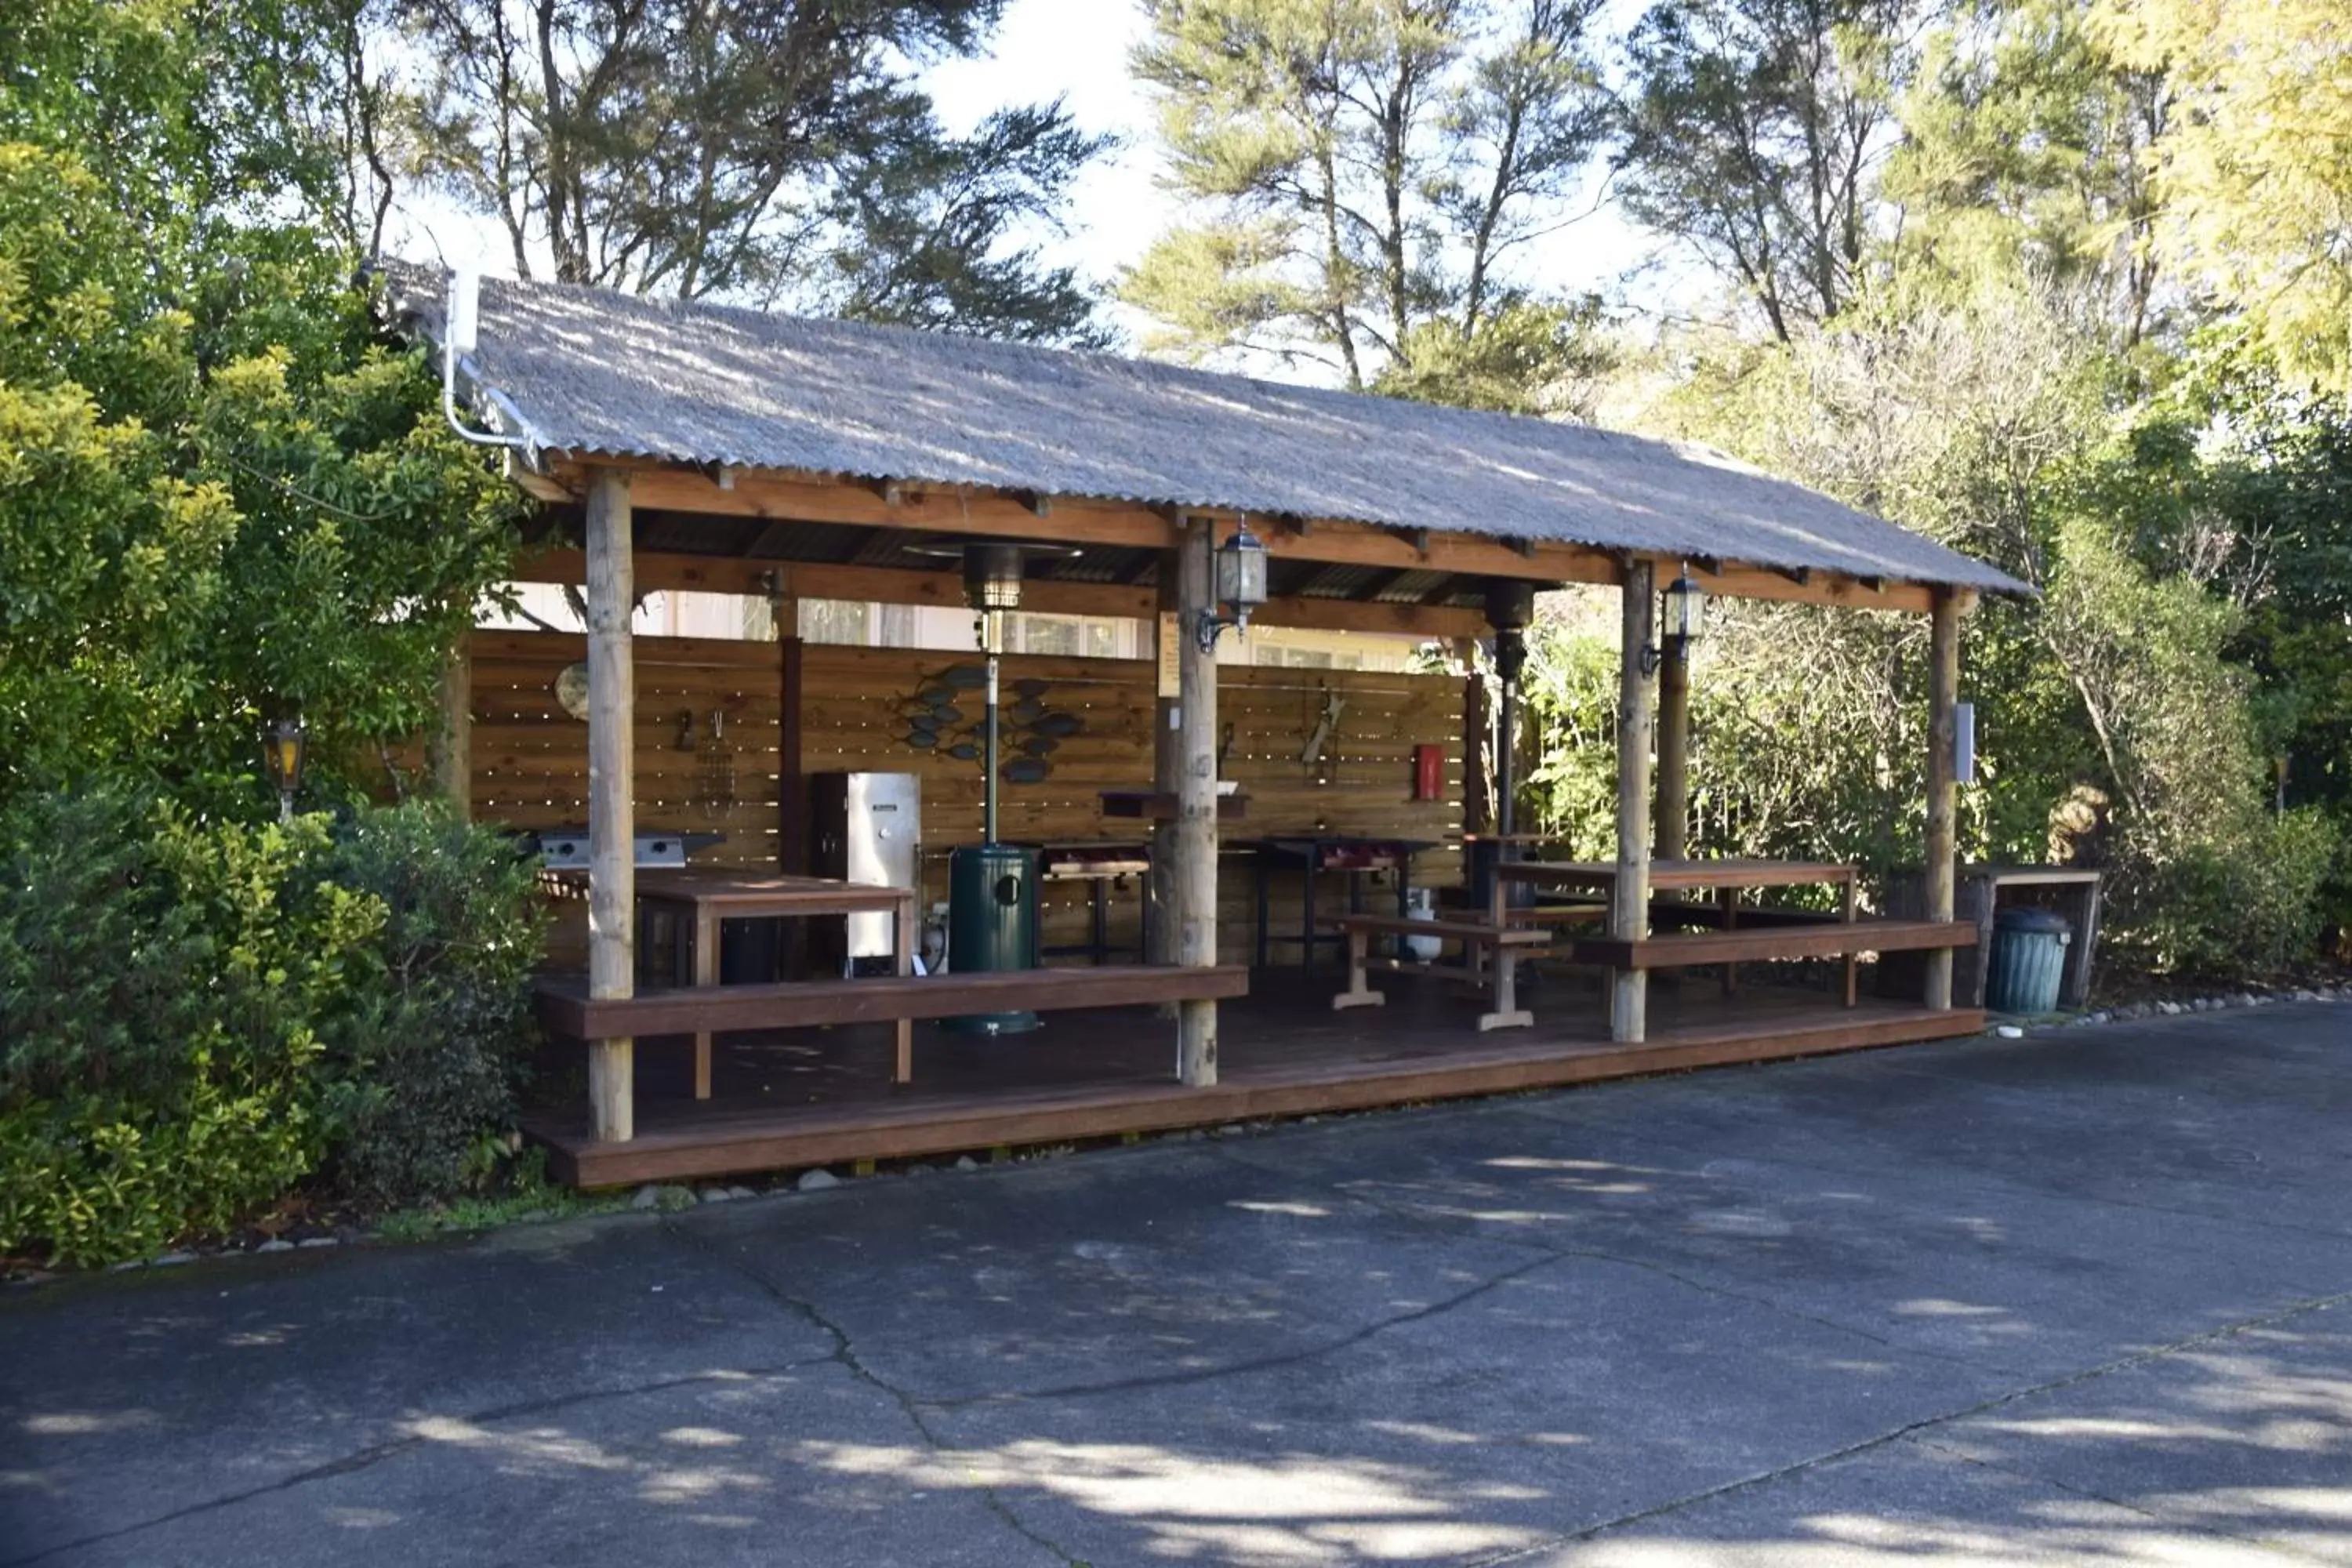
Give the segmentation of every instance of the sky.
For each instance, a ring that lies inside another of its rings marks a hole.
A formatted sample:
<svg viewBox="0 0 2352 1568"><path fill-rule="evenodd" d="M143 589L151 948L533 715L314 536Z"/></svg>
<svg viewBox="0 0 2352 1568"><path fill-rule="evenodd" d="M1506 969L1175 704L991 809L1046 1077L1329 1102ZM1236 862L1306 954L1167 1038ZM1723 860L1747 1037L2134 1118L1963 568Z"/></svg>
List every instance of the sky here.
<svg viewBox="0 0 2352 1568"><path fill-rule="evenodd" d="M1082 130L1116 136L1118 144L1080 176L1070 204L1066 232L1034 237L1048 260L1071 265L1105 290L1181 215L1163 187L1150 101L1129 74L1127 60L1147 28L1136 0L1011 0L988 55L934 63L922 73L942 120L952 132L968 132L994 108L1061 97ZM1592 192L1577 204L1577 212L1598 209L1523 248L1515 262L1517 281L1551 294L1595 293L1654 312L1681 303L1696 283L1689 269L1654 255L1654 243ZM444 201L429 198L404 209L394 251L501 275L512 272L504 236L494 220L465 214ZM1279 379L1319 380L1330 374L1307 363L1287 367L1269 359L1244 368ZM1150 325L1143 316L1113 300L1105 312L1133 343L1140 344ZM1620 31L1636 8L1632 0L1620 0L1602 15L1604 29Z"/></svg>

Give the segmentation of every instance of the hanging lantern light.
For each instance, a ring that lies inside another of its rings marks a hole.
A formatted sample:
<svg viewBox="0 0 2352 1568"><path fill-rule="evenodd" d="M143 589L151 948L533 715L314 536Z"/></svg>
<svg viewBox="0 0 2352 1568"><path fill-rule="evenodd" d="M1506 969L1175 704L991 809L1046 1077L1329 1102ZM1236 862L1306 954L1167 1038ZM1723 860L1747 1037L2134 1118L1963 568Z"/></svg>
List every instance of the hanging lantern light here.
<svg viewBox="0 0 2352 1568"><path fill-rule="evenodd" d="M1219 635L1229 626L1244 632L1254 612L1268 601L1268 553L1264 543L1255 537L1243 521L1223 546L1214 552L1213 569L1215 609L1202 612L1197 631L1202 649L1213 650Z"/></svg>
<svg viewBox="0 0 2352 1568"><path fill-rule="evenodd" d="M1675 578L1663 593L1664 612L1662 632L1665 638L1681 644L1685 648L1699 639L1706 595L1701 586L1685 571Z"/></svg>
<svg viewBox="0 0 2352 1568"><path fill-rule="evenodd" d="M301 784L306 754L307 731L299 715L273 720L265 735L263 751L266 774L280 796L280 822L291 821L294 802Z"/></svg>

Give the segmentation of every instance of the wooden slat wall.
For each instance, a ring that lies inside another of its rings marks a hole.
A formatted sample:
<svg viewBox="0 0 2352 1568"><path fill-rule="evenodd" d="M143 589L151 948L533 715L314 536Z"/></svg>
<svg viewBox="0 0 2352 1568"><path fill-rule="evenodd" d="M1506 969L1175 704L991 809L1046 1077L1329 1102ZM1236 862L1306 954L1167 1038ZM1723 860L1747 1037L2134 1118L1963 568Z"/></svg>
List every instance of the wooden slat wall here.
<svg viewBox="0 0 2352 1568"><path fill-rule="evenodd" d="M1439 886L1458 883L1463 781L1461 684L1450 676L1230 666L1221 670L1220 716L1234 728L1223 776L1239 781L1249 814L1225 829L1228 839L1317 829L1440 841L1416 862L1416 880ZM781 648L769 643L640 637L636 641L640 826L726 832L727 842L697 857L703 865L773 866L779 818ZM982 812L979 764L906 744L908 699L950 667L977 663L978 654L810 645L803 649L803 769L915 773L923 780L924 842L934 851L980 838ZM584 639L562 634L479 632L472 641L474 810L479 818L530 827L585 823L586 726L563 712L552 689L560 670L583 656ZM1061 741L1045 782L1003 785L1003 833L1014 840L1148 837L1148 825L1102 817L1099 791L1149 785L1154 671L1149 661L1007 656L1004 681L1046 680L1046 707L1083 718L1084 731ZM1250 859L1228 854L1221 866L1221 951L1226 962L1245 962L1254 951L1255 894ZM723 711L736 765L733 804L716 805L702 794L701 753L677 749L682 717L690 709L705 745L710 711ZM1055 945L1085 939L1087 889L1075 883L1045 890L1045 941ZM1430 803L1411 800L1413 747L1441 744L1447 758L1445 798ZM1347 701L1318 765L1299 759L1331 697ZM1277 879L1273 920L1278 932L1297 931L1299 902L1296 878ZM1111 894L1113 940L1133 941L1137 894L1126 888ZM945 858L926 857L927 900L945 898ZM561 962L569 944L560 930L553 955ZM1339 908L1335 883L1323 907ZM1295 946L1276 954L1295 963Z"/></svg>
<svg viewBox="0 0 2352 1568"><path fill-rule="evenodd" d="M772 868L778 830L781 664L778 645L731 640L640 637L635 639L637 817L640 829L723 832L726 840L696 857L701 864ZM470 743L476 816L523 827L585 826L588 727L563 711L553 690L560 671L584 657L585 637L566 634L479 632L472 638L474 726ZM732 790L713 793L703 771L711 756L710 722L713 713L725 713L721 744L732 758ZM683 751L678 744L688 713L692 713L698 750Z"/></svg>

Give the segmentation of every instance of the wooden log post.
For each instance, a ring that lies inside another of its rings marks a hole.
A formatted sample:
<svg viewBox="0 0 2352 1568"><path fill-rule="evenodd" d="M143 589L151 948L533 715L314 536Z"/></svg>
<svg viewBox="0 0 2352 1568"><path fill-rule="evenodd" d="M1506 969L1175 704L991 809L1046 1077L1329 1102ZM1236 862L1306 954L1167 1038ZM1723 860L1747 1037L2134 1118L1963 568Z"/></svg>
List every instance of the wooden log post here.
<svg viewBox="0 0 2352 1568"><path fill-rule="evenodd" d="M1655 855L1661 860L1687 859L1689 805L1688 780L1689 732L1688 679L1688 644L1678 636L1664 638L1660 652L1656 724Z"/></svg>
<svg viewBox="0 0 2352 1568"><path fill-rule="evenodd" d="M1651 769L1655 679L1651 659L1656 607L1655 568L1649 561L1629 561L1622 588L1622 628L1618 745L1618 847L1609 913L1609 934L1618 941L1641 941L1647 938L1651 853ZM1622 1043L1641 1043L1646 1034L1646 971L1630 968L1614 971L1612 981L1611 1039Z"/></svg>
<svg viewBox="0 0 2352 1568"><path fill-rule="evenodd" d="M438 724L430 752L437 789L461 820L471 820L471 676L472 672L470 638L462 636L443 670L438 697Z"/></svg>
<svg viewBox="0 0 2352 1568"><path fill-rule="evenodd" d="M587 497L585 592L589 685L590 994L593 999L625 999L633 995L635 976L634 676L631 624L634 604L629 481L623 472L598 470ZM589 1073L593 1137L600 1142L626 1142L634 1136L633 1039L622 1038L591 1042Z"/></svg>
<svg viewBox="0 0 2352 1568"><path fill-rule="evenodd" d="M1155 693L1152 719L1153 792L1172 798L1179 795L1181 768L1181 737L1177 726L1181 712L1181 650L1184 635L1179 606L1178 581L1182 569L1182 551L1168 551L1161 553L1158 577L1158 611L1152 622ZM1175 886L1179 824L1165 816L1152 822L1150 858L1146 879L1145 959L1150 964L1171 965L1178 963L1179 928ZM1163 1016L1174 1016L1178 1005L1167 1002L1160 1007ZM1177 682L1166 679L1170 672L1178 672Z"/></svg>
<svg viewBox="0 0 2352 1568"><path fill-rule="evenodd" d="M1925 887L1927 919L1948 921L1955 918L1957 864L1956 710L1958 689L1960 596L1950 589L1937 591L1931 605L1929 689L1929 752L1927 760ZM1925 1004L1931 1008L1948 1009L1953 1005L1953 954L1948 948L1930 952L1926 966Z"/></svg>
<svg viewBox="0 0 2352 1568"><path fill-rule="evenodd" d="M1217 803L1216 787L1217 679L1213 648L1204 647L1197 630L1204 616L1214 613L1214 523L1208 519L1194 519L1178 552L1177 593L1180 690L1176 730L1179 774L1170 887L1178 963L1187 966L1213 966L1217 961ZM1208 1087L1217 1083L1217 1004L1213 999L1180 1003L1178 1079L1189 1087Z"/></svg>

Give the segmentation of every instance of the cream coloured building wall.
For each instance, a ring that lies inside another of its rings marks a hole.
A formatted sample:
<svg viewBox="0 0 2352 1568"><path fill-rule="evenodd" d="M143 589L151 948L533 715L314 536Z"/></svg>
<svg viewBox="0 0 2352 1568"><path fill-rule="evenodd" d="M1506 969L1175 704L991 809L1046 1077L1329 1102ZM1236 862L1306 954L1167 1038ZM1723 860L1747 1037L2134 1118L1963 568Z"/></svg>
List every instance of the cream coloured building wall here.
<svg viewBox="0 0 2352 1568"><path fill-rule="evenodd" d="M975 647L973 616L961 608L810 600L799 604L800 634L809 641L859 646L961 650ZM1219 641L1220 664L1380 670L1407 669L1419 645L1410 637L1277 627L1255 627L1243 637L1228 633ZM657 591L645 594L631 625L639 635L769 641L776 636L769 604L752 596L683 591ZM1148 624L1135 619L1016 614L1008 631L1008 652L1119 658L1150 657ZM525 584L510 585L520 614L488 605L476 623L488 628L583 630L583 624L560 584Z"/></svg>

